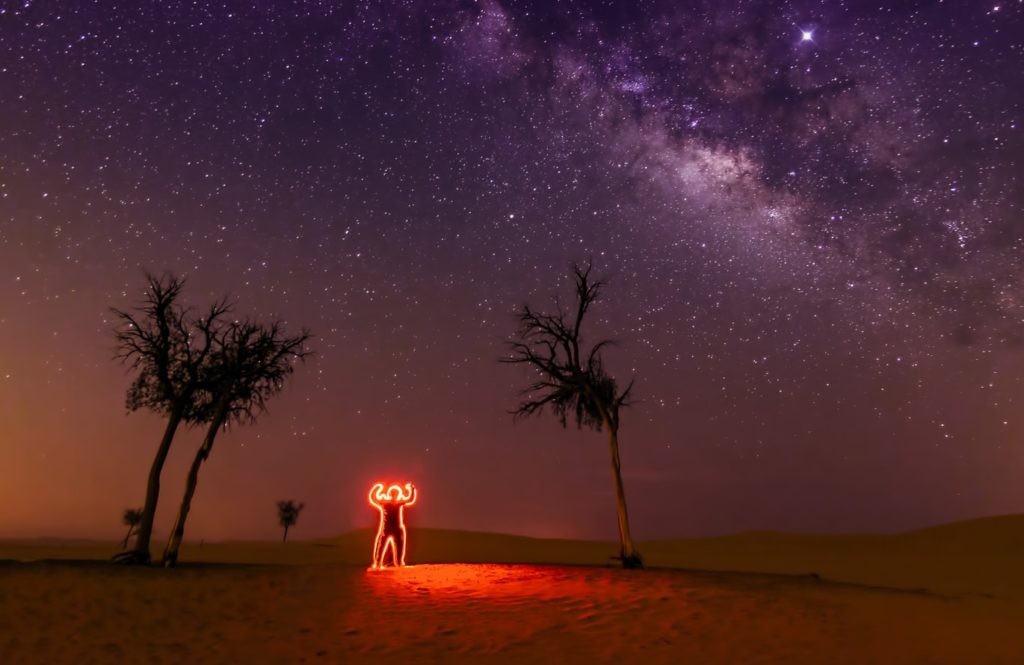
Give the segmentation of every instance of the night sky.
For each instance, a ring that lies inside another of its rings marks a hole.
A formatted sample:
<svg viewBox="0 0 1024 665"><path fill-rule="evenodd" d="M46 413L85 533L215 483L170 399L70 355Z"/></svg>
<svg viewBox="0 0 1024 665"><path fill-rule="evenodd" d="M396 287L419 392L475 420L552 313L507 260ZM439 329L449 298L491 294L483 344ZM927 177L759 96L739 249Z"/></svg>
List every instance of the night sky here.
<svg viewBox="0 0 1024 665"><path fill-rule="evenodd" d="M608 447L602 434L561 429L553 417L514 422L508 412L529 376L525 368L498 364L521 302L545 305L566 288L570 264L590 257L611 284L595 310L589 339L616 338L606 360L622 384L635 374L638 403L622 414L622 459L634 535L638 540L761 529L891 531L973 516L1024 511L1024 7L1020 0L675 1L287 2L22 2L0 2L0 536L121 537L120 513L143 502L146 474L163 427L158 416L124 410L129 374L114 359L112 306L127 308L142 294L144 268L186 275L191 304L232 294L241 312L312 328L317 356L299 370L259 423L224 434L201 474L187 538L276 538L276 499L307 502L293 537L331 536L374 521L365 493L376 479L413 480L421 492L409 524L549 536L616 538ZM200 431L180 435L165 473L156 540L166 535Z"/></svg>

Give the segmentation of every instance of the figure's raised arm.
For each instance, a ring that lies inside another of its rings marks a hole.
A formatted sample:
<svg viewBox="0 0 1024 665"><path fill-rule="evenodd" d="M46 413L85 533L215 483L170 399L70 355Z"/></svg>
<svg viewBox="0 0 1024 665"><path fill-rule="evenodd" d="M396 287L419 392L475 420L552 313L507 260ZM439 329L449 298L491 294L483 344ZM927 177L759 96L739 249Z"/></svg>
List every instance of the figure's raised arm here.
<svg viewBox="0 0 1024 665"><path fill-rule="evenodd" d="M407 491L407 498L405 502L406 507L415 503L417 495L415 486L411 483L407 483L405 487Z"/></svg>
<svg viewBox="0 0 1024 665"><path fill-rule="evenodd" d="M377 482L371 489L369 493L369 500L370 504L378 508L382 508L381 504L378 502L377 495L382 491L384 487L383 483Z"/></svg>

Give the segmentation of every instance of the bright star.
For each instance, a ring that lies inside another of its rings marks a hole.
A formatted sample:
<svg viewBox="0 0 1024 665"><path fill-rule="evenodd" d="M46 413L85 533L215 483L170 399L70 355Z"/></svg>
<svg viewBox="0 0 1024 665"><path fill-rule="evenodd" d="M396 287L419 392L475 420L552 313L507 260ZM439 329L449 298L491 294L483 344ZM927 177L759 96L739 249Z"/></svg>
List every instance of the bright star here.
<svg viewBox="0 0 1024 665"><path fill-rule="evenodd" d="M813 41L813 30L801 30L801 42Z"/></svg>

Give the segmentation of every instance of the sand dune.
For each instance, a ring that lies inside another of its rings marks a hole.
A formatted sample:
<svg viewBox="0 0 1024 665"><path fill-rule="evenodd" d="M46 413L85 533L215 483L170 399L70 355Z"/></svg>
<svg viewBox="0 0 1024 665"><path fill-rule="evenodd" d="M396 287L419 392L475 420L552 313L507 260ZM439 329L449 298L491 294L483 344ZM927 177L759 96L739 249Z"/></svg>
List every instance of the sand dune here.
<svg viewBox="0 0 1024 665"><path fill-rule="evenodd" d="M752 532L717 538L686 539L640 542L640 548L649 567L807 575L813 573L828 580L894 588L960 594L972 593L1024 598L1024 515L1008 515L970 520L892 535L862 534L835 535ZM607 565L616 552L616 543L552 539L452 530L410 528L409 562L424 563L532 563L586 565ZM285 545L275 542L232 542L199 544L186 542L180 560L196 562L288 565L337 564L367 565L373 532L363 528L333 539L291 542ZM0 559L27 561L55 559L105 560L118 550L114 544L91 541L50 539L44 540L0 541Z"/></svg>
<svg viewBox="0 0 1024 665"><path fill-rule="evenodd" d="M591 662L686 663L1024 663L1024 596L1018 567L1024 553L1024 516L1008 516L948 525L904 534L832 536L752 533L721 538L652 542L642 545L650 564L667 567L629 572L602 565L616 548L608 543L548 540L442 530L414 530L409 559L418 564L401 570L366 571L371 532L359 531L331 540L293 543L224 543L187 546L182 559L193 563L176 570L124 568L86 559L107 558L114 548L97 542L0 542L0 618L0 663L129 662L250 663ZM793 573L817 572L824 580L813 576L680 570L668 566Z"/></svg>

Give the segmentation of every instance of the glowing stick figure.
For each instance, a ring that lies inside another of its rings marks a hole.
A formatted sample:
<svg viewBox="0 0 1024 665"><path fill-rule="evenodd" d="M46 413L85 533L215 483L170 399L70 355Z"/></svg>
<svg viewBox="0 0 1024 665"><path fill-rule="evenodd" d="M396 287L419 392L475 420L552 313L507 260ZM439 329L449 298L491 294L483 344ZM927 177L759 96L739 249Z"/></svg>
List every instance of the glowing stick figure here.
<svg viewBox="0 0 1024 665"><path fill-rule="evenodd" d="M384 483L377 483L370 489L369 502L380 511L380 522L374 545L372 569L382 568L389 548L392 554L393 566L405 566L406 536L403 508L414 504L416 500L416 489L410 482L403 487L397 484L390 485L386 490Z"/></svg>

